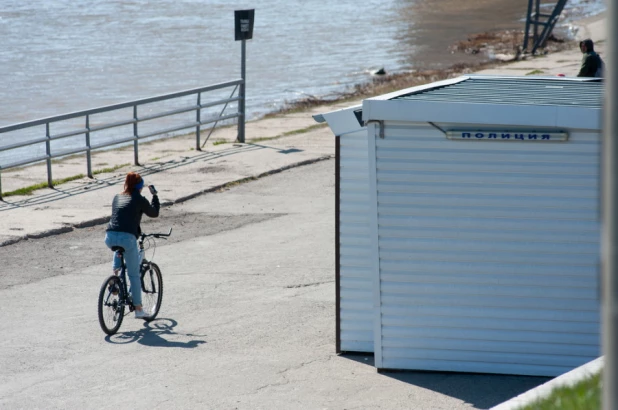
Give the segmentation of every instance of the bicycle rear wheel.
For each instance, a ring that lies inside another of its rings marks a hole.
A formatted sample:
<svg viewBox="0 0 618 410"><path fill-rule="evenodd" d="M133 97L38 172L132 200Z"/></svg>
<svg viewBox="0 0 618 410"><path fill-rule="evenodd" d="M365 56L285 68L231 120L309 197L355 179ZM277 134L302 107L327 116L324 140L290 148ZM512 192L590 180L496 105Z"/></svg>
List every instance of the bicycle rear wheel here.
<svg viewBox="0 0 618 410"><path fill-rule="evenodd" d="M98 316L100 325L102 329L106 334L111 335L115 334L121 326L124 316L125 305L120 302L124 300L123 293L123 288L119 277L112 275L105 280L101 287L98 300Z"/></svg>
<svg viewBox="0 0 618 410"><path fill-rule="evenodd" d="M154 320L158 314L162 303L163 289L162 275L158 266L154 263L150 263L142 265L141 275L142 295L142 307L150 315L144 320L149 321Z"/></svg>

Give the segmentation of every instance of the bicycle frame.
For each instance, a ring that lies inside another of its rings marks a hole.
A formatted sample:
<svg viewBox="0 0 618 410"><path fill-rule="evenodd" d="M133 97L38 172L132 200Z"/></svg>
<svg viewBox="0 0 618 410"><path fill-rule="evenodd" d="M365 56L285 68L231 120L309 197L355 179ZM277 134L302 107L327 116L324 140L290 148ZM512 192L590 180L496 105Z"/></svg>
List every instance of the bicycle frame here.
<svg viewBox="0 0 618 410"><path fill-rule="evenodd" d="M115 334L119 329L126 314L125 307L131 312L136 310L129 288L127 266L124 254L125 250L120 251L115 247L111 248L116 252L114 257L120 257L120 271L106 279L100 289L98 301L98 317L102 330L109 335ZM145 240L150 237L164 239L171 235L172 228L168 233L141 234L138 238L139 262L139 272L140 278L139 285L141 289L138 290L146 296L144 308L145 314L136 315L136 318L142 318L146 321L153 321L158 315L163 295L163 282L160 268L155 263L144 258L145 248L150 249L149 243ZM156 247L156 241L152 246L153 251ZM145 277L147 272L149 276Z"/></svg>

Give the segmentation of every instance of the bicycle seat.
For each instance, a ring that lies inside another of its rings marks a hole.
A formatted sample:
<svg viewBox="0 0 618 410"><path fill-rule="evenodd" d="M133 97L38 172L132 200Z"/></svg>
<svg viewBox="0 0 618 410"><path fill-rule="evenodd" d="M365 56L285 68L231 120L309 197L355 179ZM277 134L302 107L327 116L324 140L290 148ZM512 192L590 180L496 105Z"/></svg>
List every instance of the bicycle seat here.
<svg viewBox="0 0 618 410"><path fill-rule="evenodd" d="M119 246L113 246L112 245L111 250L115 252L117 251L122 253L124 252L124 248Z"/></svg>

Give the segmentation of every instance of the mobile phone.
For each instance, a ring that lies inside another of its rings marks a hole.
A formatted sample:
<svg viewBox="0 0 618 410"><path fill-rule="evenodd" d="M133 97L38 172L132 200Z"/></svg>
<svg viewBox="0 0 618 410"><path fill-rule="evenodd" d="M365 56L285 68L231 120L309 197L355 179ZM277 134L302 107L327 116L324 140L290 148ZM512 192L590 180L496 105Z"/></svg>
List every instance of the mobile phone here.
<svg viewBox="0 0 618 410"><path fill-rule="evenodd" d="M157 193L157 191L154 185L148 185L148 187L152 195L156 195Z"/></svg>

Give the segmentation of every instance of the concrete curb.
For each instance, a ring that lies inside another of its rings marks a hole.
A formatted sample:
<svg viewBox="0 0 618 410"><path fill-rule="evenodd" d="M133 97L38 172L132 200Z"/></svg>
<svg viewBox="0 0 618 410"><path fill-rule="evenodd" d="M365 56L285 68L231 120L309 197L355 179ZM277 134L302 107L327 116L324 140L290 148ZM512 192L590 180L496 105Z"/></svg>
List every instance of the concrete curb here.
<svg viewBox="0 0 618 410"><path fill-rule="evenodd" d="M200 191L198 192L181 197L172 202L175 204L181 203L206 193L215 192L230 186L256 180L268 176L290 169L315 163L333 158L333 156L323 156L321 157L302 161L271 170L262 173L255 176L251 176L217 185Z"/></svg>
<svg viewBox="0 0 618 410"><path fill-rule="evenodd" d="M532 404L536 401L548 397L556 388L571 386L581 381L602 371L604 364L604 357L602 356L560 376L553 379L548 382L511 399L492 408L489 410L517 410Z"/></svg>
<svg viewBox="0 0 618 410"><path fill-rule="evenodd" d="M183 196L172 201L168 201L161 203L161 207L165 207L181 203L207 193L215 192L230 186L244 183L255 180L291 169L312 164L334 158L330 155L326 155L290 164L264 172L254 176L247 177L237 180L230 181L187 195ZM8 239L0 242L0 247L12 245L23 240L34 239L38 239L70 232L76 229L91 227L107 223L111 216L104 217L99 217L58 228L28 234Z"/></svg>

